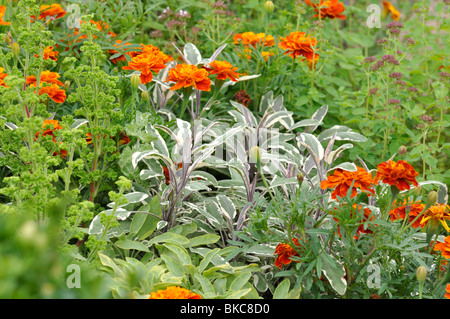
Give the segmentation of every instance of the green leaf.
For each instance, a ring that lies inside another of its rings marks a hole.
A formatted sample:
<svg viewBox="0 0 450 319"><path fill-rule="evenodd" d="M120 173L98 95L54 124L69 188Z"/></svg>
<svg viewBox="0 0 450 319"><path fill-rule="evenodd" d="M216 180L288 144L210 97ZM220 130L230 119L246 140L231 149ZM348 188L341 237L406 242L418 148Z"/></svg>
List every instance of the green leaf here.
<svg viewBox="0 0 450 319"><path fill-rule="evenodd" d="M347 282L344 278L345 274L345 270L342 264L337 260L333 257L325 254L322 254L320 258L322 261L322 272L328 280L333 289L340 295L344 295L346 291L347 287Z"/></svg>
<svg viewBox="0 0 450 319"><path fill-rule="evenodd" d="M161 219L151 215L143 213L136 213L136 215L134 216L130 226L130 233L135 234L139 240L143 240L152 234L156 229L158 223ZM150 203L139 208L138 211L147 211L159 217L162 217L162 210L160 202L159 196L154 196Z"/></svg>
<svg viewBox="0 0 450 319"><path fill-rule="evenodd" d="M252 275L249 271L248 273L244 273L237 276L233 281L230 286L230 290L235 291L237 291L241 289L248 281Z"/></svg>
<svg viewBox="0 0 450 319"><path fill-rule="evenodd" d="M169 271L173 276L177 277L181 277L185 275L185 272L182 266L179 262L179 261L167 255L163 254L161 257L161 258L165 263Z"/></svg>
<svg viewBox="0 0 450 319"><path fill-rule="evenodd" d="M196 247L194 246L204 245L206 246L207 245L216 243L220 238L220 236L219 235L211 234L207 234L199 236L190 239L188 244L184 245L185 248Z"/></svg>
<svg viewBox="0 0 450 319"><path fill-rule="evenodd" d="M290 285L290 280L287 278L286 277L277 287L273 295L273 299L287 299L289 291Z"/></svg>
<svg viewBox="0 0 450 319"><path fill-rule="evenodd" d="M172 243L177 244L181 246L183 246L189 243L189 239L183 236L174 233L168 232L157 236L151 239L148 244L149 247L156 243Z"/></svg>
<svg viewBox="0 0 450 319"><path fill-rule="evenodd" d="M142 244L141 242L124 239L125 240L120 240L115 243L116 246L122 249L130 250L131 249L142 251L149 252L149 250L146 245Z"/></svg>
<svg viewBox="0 0 450 319"><path fill-rule="evenodd" d="M196 281L197 280L200 284L205 295L201 297L206 298L212 298L216 295L215 290L213 286L209 280L203 276L197 273L193 275Z"/></svg>
<svg viewBox="0 0 450 319"><path fill-rule="evenodd" d="M219 247L208 252L201 261L198 267L198 271L200 274L204 271L211 261L211 259L220 251Z"/></svg>

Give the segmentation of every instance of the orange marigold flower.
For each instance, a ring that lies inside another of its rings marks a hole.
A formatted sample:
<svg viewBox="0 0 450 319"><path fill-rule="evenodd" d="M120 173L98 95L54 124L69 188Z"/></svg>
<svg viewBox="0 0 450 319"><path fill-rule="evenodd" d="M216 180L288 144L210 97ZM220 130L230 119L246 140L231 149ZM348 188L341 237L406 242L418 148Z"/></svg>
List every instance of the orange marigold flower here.
<svg viewBox="0 0 450 319"><path fill-rule="evenodd" d="M443 257L447 259L450 259L450 236L445 237L443 244L442 242L437 242L434 248L435 251L441 251Z"/></svg>
<svg viewBox="0 0 450 319"><path fill-rule="evenodd" d="M7 88L9 87L5 84L4 79L9 75L5 73L3 73L4 69L5 68L0 67L0 86L2 86L6 88Z"/></svg>
<svg viewBox="0 0 450 319"><path fill-rule="evenodd" d="M44 50L43 55L43 59L45 60L50 59L54 61L57 61L57 56L60 54L58 53L60 52L52 50L55 48L52 46L47 46ZM37 54L33 56L36 57L38 57L39 59L39 56Z"/></svg>
<svg viewBox="0 0 450 319"><path fill-rule="evenodd" d="M144 84L151 82L153 78L153 74L152 71L156 73L165 68L166 66L160 56L155 54L142 54L132 58L128 65L123 67L124 70L136 70L141 72L140 77L141 83Z"/></svg>
<svg viewBox="0 0 450 319"><path fill-rule="evenodd" d="M331 199L336 199L337 196L341 197L345 197L353 182L354 182L352 190L351 199L357 195L357 188L361 188L361 191L374 194L374 190L372 188L374 181L370 173L368 173L365 169L361 167L357 167L357 171L355 172L346 171L339 168L335 170L333 175L328 176L327 180L321 181L321 188L324 189L331 188L335 188L331 195Z"/></svg>
<svg viewBox="0 0 450 319"><path fill-rule="evenodd" d="M447 284L446 289L446 294L444 296L445 298L450 299L450 284Z"/></svg>
<svg viewBox="0 0 450 319"><path fill-rule="evenodd" d="M196 65L183 64L178 64L173 68L169 70L169 74L165 82L175 82L175 85L170 88L170 90L176 90L181 88L185 88L192 87L198 90L206 91L210 91L211 87L211 82L208 71L203 68L199 69Z"/></svg>
<svg viewBox="0 0 450 319"><path fill-rule="evenodd" d="M48 95L54 102L58 103L62 103L65 101L66 97L65 91L59 88L60 87L56 84L52 84L51 86L42 87L39 91L39 95L48 94Z"/></svg>
<svg viewBox="0 0 450 319"><path fill-rule="evenodd" d="M7 22L3 20L4 14L5 16L6 7L3 5L1 5L0 8L0 25L9 25L10 23L11 22Z"/></svg>
<svg viewBox="0 0 450 319"><path fill-rule="evenodd" d="M255 47L259 45L263 45L265 47L269 47L274 45L275 44L275 40L273 36L262 33L255 34L254 32L243 32L245 33L236 34L233 38L234 41L233 44L237 44L242 43L245 47L251 46Z"/></svg>
<svg viewBox="0 0 450 319"><path fill-rule="evenodd" d="M53 4L49 5L41 5L40 10L40 14L37 18L43 20L47 17L51 17L55 19L61 18L65 16L66 15L66 11L62 8L60 4ZM36 17L32 16L32 20Z"/></svg>
<svg viewBox="0 0 450 319"><path fill-rule="evenodd" d="M121 130L120 135L119 146L121 145L125 145L129 143L130 143L130 139L126 133L122 131Z"/></svg>
<svg viewBox="0 0 450 319"><path fill-rule="evenodd" d="M290 257L295 256L299 256L299 255L295 249L293 248L288 244L281 243L276 247L275 254L277 254L278 255L275 261L275 266L281 269L282 266L285 265L290 264L292 260L291 261ZM300 245L297 238L294 238L293 241L295 245L296 246L300 246Z"/></svg>
<svg viewBox="0 0 450 319"><path fill-rule="evenodd" d="M44 120L42 128L45 130L42 132L42 136L52 136L52 140L55 144L56 143L56 139L54 135L54 131L62 129L62 127L57 120L45 119L47 120ZM56 151L53 152L53 156L57 156L59 155L64 159L66 158L67 154L68 154L66 150L62 149L59 153ZM41 131L37 131L35 135L35 140L38 139L39 135L41 135Z"/></svg>
<svg viewBox="0 0 450 319"><path fill-rule="evenodd" d="M410 184L413 184L415 186L419 186L415 177L419 175L410 164L403 160L399 160L397 163L391 160L378 164L377 169L377 173L375 177L375 183L381 180L382 182L390 185L394 185L401 191L410 189Z"/></svg>
<svg viewBox="0 0 450 319"><path fill-rule="evenodd" d="M182 288L178 286L170 286L163 290L159 290L156 292L152 292L149 298L150 299L202 299L202 297L198 294L191 291L185 288Z"/></svg>
<svg viewBox="0 0 450 319"><path fill-rule="evenodd" d="M383 6L383 11L385 15L389 14L390 12L392 20L398 21L400 16L400 12L388 1L384 1L382 2Z"/></svg>
<svg viewBox="0 0 450 319"><path fill-rule="evenodd" d="M432 222L436 224L441 223L447 232L450 232L450 228L447 223L446 220L450 220L450 206L445 204L438 204L428 208L423 215L423 217L420 224L424 224L428 222Z"/></svg>
<svg viewBox="0 0 450 319"><path fill-rule="evenodd" d="M406 200L402 205L393 209L389 212L391 222L400 219L404 220L406 217L406 209L408 205L409 210L408 217L408 223L412 223L415 219L415 221L411 226L414 228L422 227L425 226L421 224L421 218L416 218L423 210L424 209L426 205L424 204L420 204L419 202L413 203L411 202L407 205L406 204Z"/></svg>
<svg viewBox="0 0 450 319"><path fill-rule="evenodd" d="M55 84L61 86L64 84L60 81L57 79L61 76L58 73L49 71L45 71L41 72L40 81L40 86L42 86L42 83ZM26 78L26 84L30 86L31 87L36 87L37 83L37 80L35 76L31 75Z"/></svg>
<svg viewBox="0 0 450 319"><path fill-rule="evenodd" d="M311 0L305 0L305 3L314 8L314 9L317 14L313 17L319 17L319 13L321 19L328 18L334 19L335 18L342 19L340 20L346 19L346 16L341 13L345 11L345 9L344 4L338 0L320 0L320 4L314 3L312 3Z"/></svg>
<svg viewBox="0 0 450 319"><path fill-rule="evenodd" d="M130 52L130 56L133 57L144 54L156 55L161 58L161 59L165 64L171 61L173 61L173 58L169 55L167 55L164 53L157 47L150 44L149 45L145 45L141 43L141 48L137 49L140 51L136 51Z"/></svg>
<svg viewBox="0 0 450 319"><path fill-rule="evenodd" d="M210 72L211 76L212 75L216 74L218 80L225 80L228 78L232 81L237 82L240 75L242 75L242 74L235 71L239 68L233 66L232 64L226 61L220 61L214 60L216 61L211 62L208 67L205 67L206 70Z"/></svg>
<svg viewBox="0 0 450 319"><path fill-rule="evenodd" d="M292 32L286 37L280 39L279 46L284 50L286 55L288 54L294 59L300 56L304 57L309 61L317 61L319 57L315 49L317 42L316 38L308 36L303 32L295 31L297 32Z"/></svg>

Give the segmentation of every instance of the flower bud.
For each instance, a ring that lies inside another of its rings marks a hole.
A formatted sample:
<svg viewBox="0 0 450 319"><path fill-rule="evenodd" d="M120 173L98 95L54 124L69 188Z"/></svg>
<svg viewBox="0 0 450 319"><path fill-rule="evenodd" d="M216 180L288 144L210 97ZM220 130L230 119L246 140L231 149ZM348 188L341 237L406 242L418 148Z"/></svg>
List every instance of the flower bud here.
<svg viewBox="0 0 450 319"><path fill-rule="evenodd" d="M402 156L406 155L407 151L407 148L403 145L399 147L398 154Z"/></svg>
<svg viewBox="0 0 450 319"><path fill-rule="evenodd" d="M437 201L438 195L436 191L433 191L429 192L429 193L427 197L427 203L430 205L434 205Z"/></svg>
<svg viewBox="0 0 450 319"><path fill-rule="evenodd" d="M300 171L297 175L297 180L300 185L302 183L304 179L304 176Z"/></svg>
<svg viewBox="0 0 450 319"><path fill-rule="evenodd" d="M417 280L421 283L423 283L426 279L427 273L427 269L423 266L419 266L417 269L416 274Z"/></svg>
<svg viewBox="0 0 450 319"><path fill-rule="evenodd" d="M19 44L15 42L15 44L14 42L11 46L11 50L14 55L17 56L20 54L20 48Z"/></svg>
<svg viewBox="0 0 450 319"><path fill-rule="evenodd" d="M272 13L274 10L274 5L272 1L266 1L264 5L263 6L264 10L268 13Z"/></svg>
<svg viewBox="0 0 450 319"><path fill-rule="evenodd" d="M142 91L141 93L141 97L144 101L148 101L150 98L148 91Z"/></svg>
<svg viewBox="0 0 450 319"><path fill-rule="evenodd" d="M251 163L255 163L259 162L261 158L261 154L260 149L258 146L252 146L250 150L250 154Z"/></svg>
<svg viewBox="0 0 450 319"><path fill-rule="evenodd" d="M68 90L71 84L71 82L67 80L65 81L63 86L65 90Z"/></svg>
<svg viewBox="0 0 450 319"><path fill-rule="evenodd" d="M420 185L416 187L413 189L413 194L416 196L420 196L422 192L422 188Z"/></svg>
<svg viewBox="0 0 450 319"><path fill-rule="evenodd" d="M136 89L137 87L138 89L140 82L141 84L140 80L140 76L137 74L132 74L130 80L132 88Z"/></svg>

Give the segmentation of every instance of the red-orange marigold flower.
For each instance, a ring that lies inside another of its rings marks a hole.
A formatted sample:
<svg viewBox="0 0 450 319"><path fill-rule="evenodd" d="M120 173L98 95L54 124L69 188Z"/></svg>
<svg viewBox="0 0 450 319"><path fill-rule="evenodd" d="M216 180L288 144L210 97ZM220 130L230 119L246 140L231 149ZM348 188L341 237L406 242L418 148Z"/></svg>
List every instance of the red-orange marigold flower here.
<svg viewBox="0 0 450 319"><path fill-rule="evenodd" d="M208 71L203 68L199 69L196 65L182 64L178 64L173 68L169 70L169 74L165 82L176 82L169 90L176 90L181 88L185 88L192 87L198 90L206 91L210 91L211 87L211 82Z"/></svg>
<svg viewBox="0 0 450 319"><path fill-rule="evenodd" d="M299 256L299 255L296 250L289 245L290 244L281 243L276 247L275 254L277 254L278 255L275 261L275 266L281 269L282 266L291 263L292 260L289 258L295 256ZM297 238L294 238L293 241L296 246L300 246L300 245Z"/></svg>
<svg viewBox="0 0 450 319"><path fill-rule="evenodd" d="M243 32L245 33L240 33L235 35L233 38L234 41L233 44L237 44L242 43L245 47L251 46L255 47L261 45L265 47L269 47L274 45L275 41L274 37L270 35L266 35L265 33L259 33L255 34L254 32Z"/></svg>
<svg viewBox="0 0 450 319"><path fill-rule="evenodd" d="M412 223L414 220L414 222L411 226L414 228L422 227L425 226L421 224L421 219L423 218L417 218L418 215L422 212L425 207L425 204L422 204L418 202L414 203L411 202L407 205L406 204L406 200L402 205L393 209L389 212L391 222L400 219L404 220L406 216L406 210L407 206L410 208L408 215L408 223ZM394 205L396 204L395 202Z"/></svg>
<svg viewBox="0 0 450 319"><path fill-rule="evenodd" d="M159 290L156 292L152 292L149 298L150 299L202 299L202 297L198 294L191 291L185 288L182 288L178 286L170 286L163 290Z"/></svg>
<svg viewBox="0 0 450 319"><path fill-rule="evenodd" d="M162 60L164 64L166 64L171 61L173 61L173 58L169 55L167 55L164 53L157 47L153 45L149 44L150 45L145 45L141 43L141 48L138 49L138 51L134 51L129 53L132 58L139 55L146 55L144 54L154 55L158 56Z"/></svg>
<svg viewBox="0 0 450 319"><path fill-rule="evenodd" d="M308 61L318 61L319 56L315 49L317 42L316 38L307 35L303 32L295 31L297 32L291 32L288 36L284 38L280 38L279 47L286 51L285 54L290 56L294 59L301 56L305 57Z"/></svg>
<svg viewBox="0 0 450 319"><path fill-rule="evenodd" d="M57 79L61 76L58 73L49 71L45 71L41 72L40 81L40 86L42 86L42 83L55 84L61 86L64 84L60 81ZM26 84L30 86L31 87L36 87L37 83L37 80L35 76L31 75L26 78Z"/></svg>
<svg viewBox="0 0 450 319"><path fill-rule="evenodd" d="M314 8L314 9L317 14L313 17L319 17L319 13L321 19L328 18L334 19L335 18L342 19L340 20L346 19L346 16L341 13L345 11L345 9L344 4L338 0L320 0L320 3L312 3L311 0L305 0L305 3Z"/></svg>
<svg viewBox="0 0 450 319"><path fill-rule="evenodd" d="M4 69L5 68L0 67L0 86L2 86L6 88L7 88L9 87L5 84L4 79L9 75L5 73L3 73Z"/></svg>
<svg viewBox="0 0 450 319"><path fill-rule="evenodd" d="M444 242L437 242L434 248L435 251L441 251L443 257L447 259L450 259L450 236L446 236L448 237L445 237Z"/></svg>
<svg viewBox="0 0 450 319"><path fill-rule="evenodd" d="M445 298L450 299L450 284L447 284L446 289L446 294L444 296Z"/></svg>
<svg viewBox="0 0 450 319"><path fill-rule="evenodd" d="M374 182L370 173L368 173L365 169L361 167L357 167L357 171L355 172L346 171L339 168L335 170L333 175L328 176L327 180L321 181L321 188L324 189L331 188L335 188L331 195L331 199L336 199L337 196L341 197L345 197L354 180L354 182L352 190L351 199L357 195L357 188L361 188L361 191L374 194L374 190L371 188Z"/></svg>
<svg viewBox="0 0 450 319"><path fill-rule="evenodd" d="M421 221L421 225L428 222L432 222L436 224L441 223L447 232L450 232L450 228L447 223L448 222L445 221L450 220L450 206L445 204L436 204L436 205L429 207L425 212Z"/></svg>
<svg viewBox="0 0 450 319"><path fill-rule="evenodd" d="M403 160L396 162L389 160L389 161L378 164L377 169L377 173L375 177L375 183L381 180L382 182L390 185L394 185L401 191L410 189L410 183L417 187L418 184L415 177L419 175L410 164Z"/></svg>
<svg viewBox="0 0 450 319"><path fill-rule="evenodd" d="M11 22L7 22L3 20L4 14L5 16L6 7L3 5L1 5L0 8L0 25L9 25L10 23Z"/></svg>
<svg viewBox="0 0 450 319"><path fill-rule="evenodd" d="M54 102L58 103L62 103L65 101L66 97L65 91L59 88L59 86L55 84L53 84L50 86L42 87L39 91L39 95L48 94L48 95Z"/></svg>
<svg viewBox="0 0 450 319"><path fill-rule="evenodd" d="M37 18L43 20L47 17L51 17L55 19L61 18L65 16L66 15L66 11L62 8L60 4L53 4L49 5L41 5L40 10L40 14ZM31 17L34 19L34 16Z"/></svg>
<svg viewBox="0 0 450 319"><path fill-rule="evenodd" d="M132 58L128 65L123 67L124 70L136 70L141 72L140 77L141 83L144 84L151 82L153 78L153 74L152 71L156 73L165 68L166 66L163 61L158 55L154 54L142 54Z"/></svg>
<svg viewBox="0 0 450 319"><path fill-rule="evenodd" d="M54 51L54 47L52 46L47 46L44 50L43 55L43 59L45 60L50 59L54 61L57 61L57 57L58 57L59 53L58 51ZM34 56L39 58L40 56L36 54Z"/></svg>
<svg viewBox="0 0 450 319"><path fill-rule="evenodd" d="M388 1L384 1L382 2L383 6L383 11L385 15L389 14L390 12L392 20L398 21L400 16L400 12Z"/></svg>
<svg viewBox="0 0 450 319"><path fill-rule="evenodd" d="M216 74L218 80L225 80L228 78L232 81L237 82L240 75L242 75L242 74L235 71L239 68L233 66L232 64L226 61L220 61L214 60L216 61L211 62L208 67L205 67L206 70L210 72L211 76L212 75Z"/></svg>

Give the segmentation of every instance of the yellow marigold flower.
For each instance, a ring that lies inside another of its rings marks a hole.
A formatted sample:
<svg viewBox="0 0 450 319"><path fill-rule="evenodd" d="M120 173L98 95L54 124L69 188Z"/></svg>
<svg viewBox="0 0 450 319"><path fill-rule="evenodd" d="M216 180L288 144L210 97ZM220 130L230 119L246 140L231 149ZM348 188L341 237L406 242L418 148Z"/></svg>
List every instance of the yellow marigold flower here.
<svg viewBox="0 0 450 319"><path fill-rule="evenodd" d="M156 292L152 292L149 298L150 299L203 299L200 295L189 290L178 286L172 286L168 287L164 290L159 290Z"/></svg>
<svg viewBox="0 0 450 319"><path fill-rule="evenodd" d="M447 232L450 232L450 228L447 223L446 220L450 220L450 206L448 205L442 204L438 204L428 208L425 212L421 221L421 223L433 222L437 224L440 222Z"/></svg>
<svg viewBox="0 0 450 319"><path fill-rule="evenodd" d="M170 90L176 90L181 88L185 88L192 87L198 90L206 91L210 91L211 87L211 82L208 71L203 68L199 68L195 65L183 64L178 64L173 68L169 70L169 74L165 82L175 82L175 85L170 88Z"/></svg>
<svg viewBox="0 0 450 319"><path fill-rule="evenodd" d="M206 70L210 72L211 76L212 75L216 74L218 80L225 80L228 78L232 81L237 82L240 75L242 75L242 74L235 71L239 68L233 66L232 64L226 61L218 61L216 60L210 63L209 62L209 67L205 67Z"/></svg>
<svg viewBox="0 0 450 319"><path fill-rule="evenodd" d="M6 8L5 6L1 5L0 8L0 25L9 25L10 23L11 22L7 22L3 20L3 18L5 14Z"/></svg>
<svg viewBox="0 0 450 319"><path fill-rule="evenodd" d="M383 6L383 11L385 15L389 14L390 12L392 20L398 21L400 16L400 12L388 1L384 1L382 2Z"/></svg>

